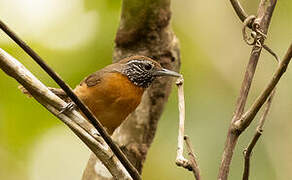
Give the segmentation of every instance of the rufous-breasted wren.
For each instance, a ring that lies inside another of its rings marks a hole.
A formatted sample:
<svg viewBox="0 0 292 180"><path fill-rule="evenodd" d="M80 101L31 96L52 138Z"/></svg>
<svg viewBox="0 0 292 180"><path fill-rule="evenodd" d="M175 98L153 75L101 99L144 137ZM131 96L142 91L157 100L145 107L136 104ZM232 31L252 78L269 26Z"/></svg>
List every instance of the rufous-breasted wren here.
<svg viewBox="0 0 292 180"><path fill-rule="evenodd" d="M181 77L179 73L162 68L160 64L150 58L143 56L130 56L132 57L125 58L116 63L111 64L102 69L95 72L87 77L74 89L74 93L84 102L93 114L102 124L107 130L109 134L112 134L117 127L125 120L130 113L134 111L141 101L142 96L144 92L158 76L166 76ZM54 93L63 98L67 96L61 89L51 88ZM28 92L22 89L24 93L28 94Z"/></svg>

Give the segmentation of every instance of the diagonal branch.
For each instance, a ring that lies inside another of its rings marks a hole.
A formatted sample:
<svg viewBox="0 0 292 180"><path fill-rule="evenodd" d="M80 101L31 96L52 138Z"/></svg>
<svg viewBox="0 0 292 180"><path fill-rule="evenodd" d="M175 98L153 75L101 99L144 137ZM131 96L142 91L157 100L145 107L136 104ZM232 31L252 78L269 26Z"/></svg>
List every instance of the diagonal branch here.
<svg viewBox="0 0 292 180"><path fill-rule="evenodd" d="M260 95L255 101L248 111L245 113L239 121L235 122L235 124L238 128L238 130L242 131L249 125L256 115L262 106L270 95L273 90L278 83L280 79L286 70L292 57L292 42L283 60L280 62L278 67L272 78L272 79L267 86Z"/></svg>
<svg viewBox="0 0 292 180"><path fill-rule="evenodd" d="M66 106L67 103L65 102L53 93L33 75L19 62L11 56L4 51L5 50L0 49L0 68L8 75L15 79L41 104L70 128L91 150L102 162L114 177L117 179L131 180L132 179L120 161L116 158L111 150L105 142L100 136L96 129L76 110L60 113L61 109Z"/></svg>
<svg viewBox="0 0 292 180"><path fill-rule="evenodd" d="M275 88L269 97L266 103L266 106L263 114L256 129L256 132L252 140L248 146L244 151L244 165L243 180L247 180L249 179L250 165L250 159L252 152L252 151L259 139L262 134L263 130L263 126L266 120L266 118L271 106L271 103L273 99L275 92Z"/></svg>

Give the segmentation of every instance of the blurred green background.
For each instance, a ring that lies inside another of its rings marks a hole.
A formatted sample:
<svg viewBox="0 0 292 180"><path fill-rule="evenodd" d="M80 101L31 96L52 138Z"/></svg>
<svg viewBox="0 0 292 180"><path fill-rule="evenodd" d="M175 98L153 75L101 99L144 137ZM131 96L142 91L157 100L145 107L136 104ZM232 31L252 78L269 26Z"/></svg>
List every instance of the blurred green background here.
<svg viewBox="0 0 292 180"><path fill-rule="evenodd" d="M186 133L190 136L196 152L202 173L203 179L216 179L227 131L250 52L250 48L243 42L241 32L242 25L228 1L214 1L172 0L172 7L173 16L172 23L173 28L180 40L181 45L182 67L181 71L185 78L186 114ZM118 25L121 5L121 1L97 0L0 0L0 17L23 38L73 87L85 76L111 63L113 47L113 42ZM32 99L28 99L18 90L16 81L10 78L0 71L0 180L62 180L66 179L79 180L89 156L89 150L58 120ZM280 83L264 130L264 134L257 145L253 154L251 169L251 179L280 180L292 179L292 132L290 131L292 123L292 70L290 66ZM176 179L193 179L193 175L185 170L177 167L174 163L176 152L178 117L176 87L174 89L159 124L158 130L144 167L143 178L147 180ZM272 20L266 43L282 58L292 40L292 1L278 1ZM0 31L0 47L18 59L42 81L49 86L56 86L50 78L18 47ZM274 60L267 52L263 51L250 96L249 105L257 96L269 80L277 65ZM230 179L236 180L241 178L243 163L242 151L246 146L254 133L258 118L240 138L231 167ZM241 2L249 14L255 14L259 0L245 0Z"/></svg>

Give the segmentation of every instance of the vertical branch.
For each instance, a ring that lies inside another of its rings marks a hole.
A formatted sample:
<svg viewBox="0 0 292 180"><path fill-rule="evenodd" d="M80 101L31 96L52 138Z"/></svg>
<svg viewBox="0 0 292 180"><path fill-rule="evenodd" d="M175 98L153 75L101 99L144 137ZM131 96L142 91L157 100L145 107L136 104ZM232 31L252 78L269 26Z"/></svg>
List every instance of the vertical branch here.
<svg viewBox="0 0 292 180"><path fill-rule="evenodd" d="M183 81L183 77L182 77L177 80L176 84L178 88L178 100L179 116L178 141L177 152L176 163L177 165L184 164L184 162L188 162L188 160L183 157L183 152L184 152L183 148L184 144L184 131L185 113L185 103L184 98Z"/></svg>
<svg viewBox="0 0 292 180"><path fill-rule="evenodd" d="M252 49L248 65L247 66L243 82L240 90L240 94L238 98L234 117L233 121L234 121L238 120L236 119L241 116L244 110L252 81L254 76L257 65L260 55L262 48L255 45L254 45ZM254 21L258 23L261 30L263 34L267 34L270 22L274 8L276 4L276 0L261 0L258 10L257 17ZM259 39L261 44L264 44L264 39L263 37Z"/></svg>
<svg viewBox="0 0 292 180"><path fill-rule="evenodd" d="M237 101L235 112L232 119L228 132L221 163L218 175L218 179L222 180L226 180L228 176L231 162L234 150L237 143L238 138L242 131L239 131L235 128L234 123L241 118L242 114L243 114L247 99L255 72L262 48L254 45L252 49L250 57L240 91L240 94ZM272 14L276 4L276 0L261 0L258 10L257 17L255 20L256 24L257 22L263 34L267 34ZM258 37L261 44L264 44L264 37Z"/></svg>
<svg viewBox="0 0 292 180"><path fill-rule="evenodd" d="M170 23L171 16L170 5L170 0L123 0L120 24L115 39L115 47L113 55L114 61L133 55L144 55L152 58L156 60L164 67L178 72L180 64L178 41L171 28ZM141 172L149 148L155 135L158 121L162 113L165 104L171 91L173 79L169 78L156 79L144 94L141 104L136 109L113 135L114 140L122 147L122 149L134 166ZM92 158L89 162L84 174L90 174L96 178L100 177L100 174L93 172L91 167L97 163L96 158Z"/></svg>
<svg viewBox="0 0 292 180"><path fill-rule="evenodd" d="M178 96L179 116L179 125L178 130L179 128L178 136L178 140L177 153L176 160L175 162L177 166L180 166L190 171L192 171L196 179L196 180L200 180L200 172L199 167L197 163L195 155L191 145L190 138L184 134L185 111L185 107L184 92L183 86L184 80L182 76L181 77L177 79L176 84L178 88ZM183 146L184 146L183 142L185 141L186 147L188 154L188 159L183 156L184 151Z"/></svg>

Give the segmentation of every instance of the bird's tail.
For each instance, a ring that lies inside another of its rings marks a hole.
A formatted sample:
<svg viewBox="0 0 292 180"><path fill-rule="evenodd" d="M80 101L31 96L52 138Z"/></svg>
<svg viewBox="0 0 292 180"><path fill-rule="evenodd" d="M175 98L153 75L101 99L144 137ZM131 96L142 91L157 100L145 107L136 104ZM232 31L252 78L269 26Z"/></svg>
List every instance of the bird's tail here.
<svg viewBox="0 0 292 180"><path fill-rule="evenodd" d="M62 89L58 88L55 88L49 87L47 88L63 100L67 102L70 102L70 98L67 95ZM21 92L29 97L33 97L32 96L29 91L28 91L21 85L17 87L21 90Z"/></svg>

